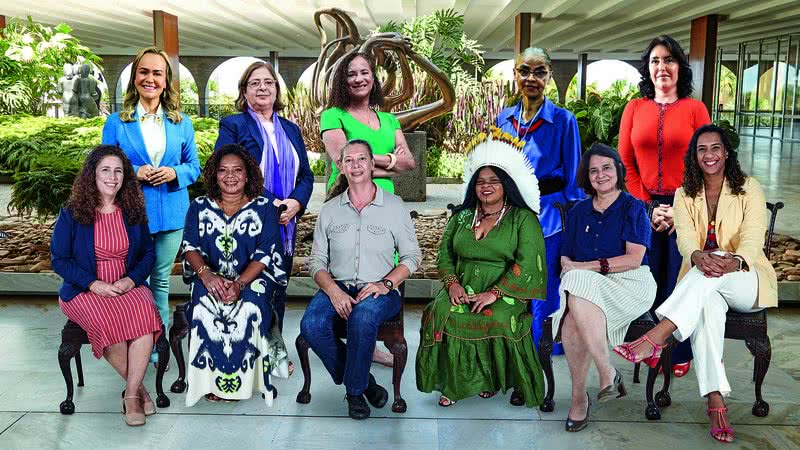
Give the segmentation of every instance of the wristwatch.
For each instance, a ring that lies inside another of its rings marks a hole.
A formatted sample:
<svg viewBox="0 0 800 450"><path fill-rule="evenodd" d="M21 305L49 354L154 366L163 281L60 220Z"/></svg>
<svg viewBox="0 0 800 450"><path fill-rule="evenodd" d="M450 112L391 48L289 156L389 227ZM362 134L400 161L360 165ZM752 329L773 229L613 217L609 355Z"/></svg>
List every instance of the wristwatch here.
<svg viewBox="0 0 800 450"><path fill-rule="evenodd" d="M390 279L386 278L385 278L381 280L382 284L390 291L394 289L394 284Z"/></svg>

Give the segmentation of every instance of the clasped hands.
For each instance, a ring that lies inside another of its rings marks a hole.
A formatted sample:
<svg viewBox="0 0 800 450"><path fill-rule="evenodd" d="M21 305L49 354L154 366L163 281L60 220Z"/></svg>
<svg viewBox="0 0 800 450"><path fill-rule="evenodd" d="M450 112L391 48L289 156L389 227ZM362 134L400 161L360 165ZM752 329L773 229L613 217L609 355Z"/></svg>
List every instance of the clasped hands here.
<svg viewBox="0 0 800 450"><path fill-rule="evenodd" d="M692 254L691 259L694 265L708 278L716 278L732 272L736 272L739 267L739 260L730 253L718 254L718 251L706 252L697 250Z"/></svg>
<svg viewBox="0 0 800 450"><path fill-rule="evenodd" d="M669 205L660 205L652 210L651 224L652 228L658 232L669 230L668 234L675 232L675 228L673 218L673 207Z"/></svg>
<svg viewBox="0 0 800 450"><path fill-rule="evenodd" d="M162 184L170 182L175 179L177 175L174 169L170 167L164 166L156 168L150 165L141 165L138 170L136 176L139 181L146 182L153 186L158 186Z"/></svg>
<svg viewBox="0 0 800 450"><path fill-rule="evenodd" d="M126 293L135 287L134 281L128 277L124 277L112 283L108 283L101 280L94 280L89 286L90 291L103 297L114 297L122 295Z"/></svg>
<svg viewBox="0 0 800 450"><path fill-rule="evenodd" d="M471 303L472 305L470 311L474 313L479 313L486 307L496 302L497 298L493 292L483 292L475 294L467 294L463 287L457 282L453 282L448 289L448 293L450 298L451 304L455 306L458 305Z"/></svg>
<svg viewBox="0 0 800 450"><path fill-rule="evenodd" d="M347 319L352 311L354 305L368 298L374 298L380 295L385 295L389 293L389 289L380 282L367 283L358 293L354 298L342 289L337 287L335 292L330 296L330 300L338 315L343 319Z"/></svg>
<svg viewBox="0 0 800 450"><path fill-rule="evenodd" d="M210 295L218 301L220 301L226 305L235 302L239 297L241 292L239 283L233 280L228 279L217 274L207 270L200 275L200 279Z"/></svg>

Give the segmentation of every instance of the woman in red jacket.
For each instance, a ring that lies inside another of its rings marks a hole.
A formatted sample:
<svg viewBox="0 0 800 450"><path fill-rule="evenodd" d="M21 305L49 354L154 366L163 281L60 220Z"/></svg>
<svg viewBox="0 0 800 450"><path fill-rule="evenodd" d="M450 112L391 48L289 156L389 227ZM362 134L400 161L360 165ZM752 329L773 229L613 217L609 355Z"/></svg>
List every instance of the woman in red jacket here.
<svg viewBox="0 0 800 450"><path fill-rule="evenodd" d="M676 284L682 260L677 245L674 231L672 203L675 192L683 182L684 156L695 130L711 122L709 114L703 102L690 98L692 91L692 73L686 54L677 42L669 36L663 35L654 39L642 54L641 79L639 86L641 97L633 100L626 106L621 120L619 140L619 152L627 171L626 184L628 191L637 198L646 202L655 201L660 205L652 210L651 223L654 229L649 250L650 268L658 286L654 308L658 307L672 292ZM673 358L673 371L679 378L687 373L691 356L691 348L687 341L677 348Z"/></svg>

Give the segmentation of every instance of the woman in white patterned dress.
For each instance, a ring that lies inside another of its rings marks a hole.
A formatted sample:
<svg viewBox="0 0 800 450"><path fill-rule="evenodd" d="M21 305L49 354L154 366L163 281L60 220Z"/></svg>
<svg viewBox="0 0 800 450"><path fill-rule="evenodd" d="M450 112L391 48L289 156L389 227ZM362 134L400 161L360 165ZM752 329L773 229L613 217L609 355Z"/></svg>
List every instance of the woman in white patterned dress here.
<svg viewBox="0 0 800 450"><path fill-rule="evenodd" d="M271 406L275 391L270 376L288 377L287 352L278 328L271 300L280 285L286 286L286 273L281 269L283 255L276 208L262 195L263 180L257 162L239 145L227 145L218 149L207 162L204 173L208 195L192 201L187 215L182 248L184 259L184 276L191 284L191 301L187 316L191 328L189 355L187 406L191 406L204 396L208 401L235 401L250 398L254 390L263 393L267 405Z"/></svg>

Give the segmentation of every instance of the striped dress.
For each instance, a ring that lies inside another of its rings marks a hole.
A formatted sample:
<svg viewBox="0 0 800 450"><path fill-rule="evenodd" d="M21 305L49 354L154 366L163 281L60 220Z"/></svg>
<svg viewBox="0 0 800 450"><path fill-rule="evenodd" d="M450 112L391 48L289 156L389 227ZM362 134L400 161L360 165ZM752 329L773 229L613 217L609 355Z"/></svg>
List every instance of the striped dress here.
<svg viewBox="0 0 800 450"><path fill-rule="evenodd" d="M90 291L82 293L68 301L59 300L61 308L66 316L86 331L94 356L99 359L107 346L153 333L156 340L161 332L161 320L156 309L151 291L147 286L141 285L117 297L103 297ZM122 278L126 271L126 258L128 253L129 241L121 209L112 212L108 214L95 213L94 231L97 278L102 281L112 283Z"/></svg>

